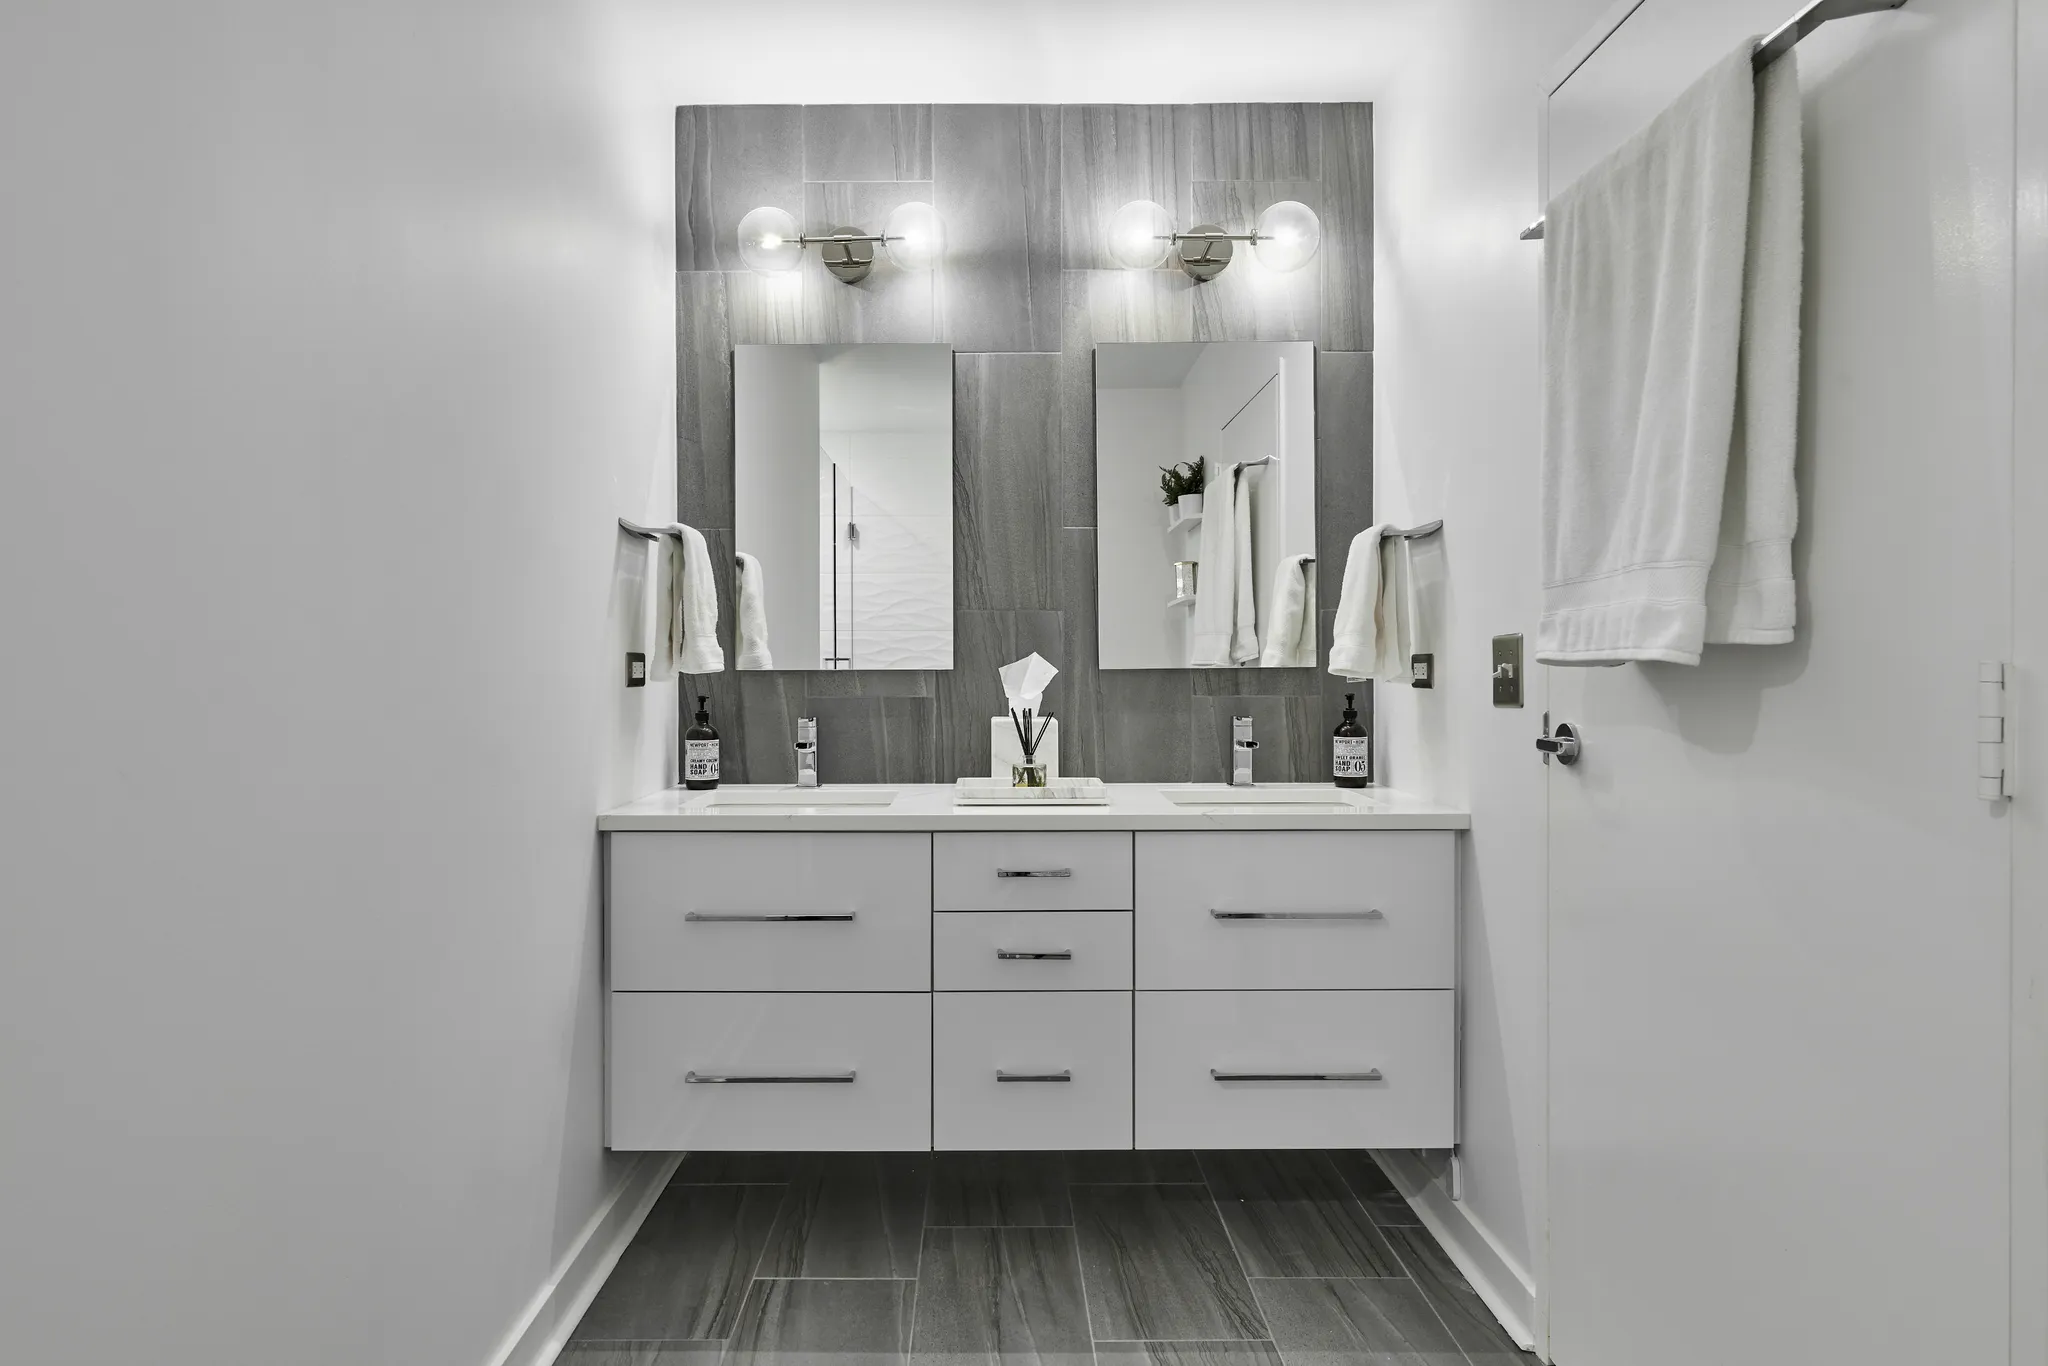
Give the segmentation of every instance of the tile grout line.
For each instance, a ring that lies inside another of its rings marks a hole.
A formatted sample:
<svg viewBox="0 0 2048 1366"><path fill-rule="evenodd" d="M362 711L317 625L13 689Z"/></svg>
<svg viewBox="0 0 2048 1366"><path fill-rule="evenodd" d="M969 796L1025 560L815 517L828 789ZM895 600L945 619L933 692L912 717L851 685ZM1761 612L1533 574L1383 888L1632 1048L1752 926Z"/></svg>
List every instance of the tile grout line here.
<svg viewBox="0 0 2048 1366"><path fill-rule="evenodd" d="M932 1196L932 1190L938 1164L936 1152L925 1166L924 1197L918 1216L918 1259L915 1279L912 1284L908 1331L905 1335L904 1359L907 1363L914 1353L917 1316L921 1287L926 1240L931 1230L928 1222Z"/></svg>
<svg viewBox="0 0 2048 1366"><path fill-rule="evenodd" d="M1400 1266L1408 1283L1412 1284L1433 1316L1443 1328L1447 1337L1467 1364L1471 1366L1472 1359L1459 1342L1433 1296L1416 1275L1399 1248L1372 1216L1372 1210L1351 1186L1349 1181L1326 1152L1322 1156L1341 1186L1356 1201L1374 1229L1385 1241L1396 1265ZM1377 1162L1368 1151L1362 1156L1378 1168ZM1430 1236L1425 1227L1423 1236ZM1386 1174L1381 1168L1381 1174L1384 1178Z"/></svg>
<svg viewBox="0 0 2048 1366"><path fill-rule="evenodd" d="M1201 1151L1194 1154L1198 1170L1203 1174L1203 1185L1208 1194L1212 1210L1225 1234L1227 1244L1230 1248L1244 1278L1253 1301L1253 1306L1266 1330L1268 1341L1272 1340L1272 1327L1254 1288L1250 1284L1252 1277L1232 1234L1227 1220L1223 1219L1220 1204L1210 1180L1207 1165L1203 1160ZM1276 1342L1275 1347L1276 1355L1278 1351Z"/></svg>
<svg viewBox="0 0 2048 1366"><path fill-rule="evenodd" d="M1085 1325L1088 1331L1091 1363L1100 1366L1092 1314L1092 1302L1088 1291L1086 1270L1079 1237L1080 1213L1073 1197L1075 1185L1070 1179L1068 1183L1069 1208L1073 1216L1071 1229L1076 1271L1082 1294L1082 1306ZM1071 1166L1068 1173L1071 1178Z"/></svg>

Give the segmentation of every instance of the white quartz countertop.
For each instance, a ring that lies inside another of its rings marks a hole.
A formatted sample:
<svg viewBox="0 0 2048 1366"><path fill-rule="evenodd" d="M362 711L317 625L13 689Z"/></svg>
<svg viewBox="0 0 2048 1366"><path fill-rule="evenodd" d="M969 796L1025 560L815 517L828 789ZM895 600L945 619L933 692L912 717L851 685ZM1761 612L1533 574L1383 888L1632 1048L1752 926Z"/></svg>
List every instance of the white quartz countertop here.
<svg viewBox="0 0 2048 1366"><path fill-rule="evenodd" d="M1327 784L1265 784L1249 790L1204 784L1111 784L1107 806L957 806L952 785L835 786L803 790L785 786L728 785L708 793L671 788L601 814L600 831L791 831L1186 830L1241 829L1336 830L1467 829L1470 814L1385 788L1343 790ZM1170 800L1166 793L1180 794L1193 802Z"/></svg>

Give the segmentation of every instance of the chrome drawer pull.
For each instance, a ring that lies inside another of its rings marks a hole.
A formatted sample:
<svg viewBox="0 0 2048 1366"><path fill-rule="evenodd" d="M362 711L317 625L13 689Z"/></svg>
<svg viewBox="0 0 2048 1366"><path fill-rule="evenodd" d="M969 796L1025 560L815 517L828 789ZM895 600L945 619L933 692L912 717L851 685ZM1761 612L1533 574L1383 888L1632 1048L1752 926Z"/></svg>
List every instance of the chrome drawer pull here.
<svg viewBox="0 0 2048 1366"><path fill-rule="evenodd" d="M1377 921L1386 919L1384 913L1377 909L1321 912L1315 911L1268 912L1232 911L1211 908L1212 919L1236 921L1265 921L1288 920L1313 921Z"/></svg>
<svg viewBox="0 0 2048 1366"><path fill-rule="evenodd" d="M684 921L696 923L800 923L823 922L851 922L855 920L855 912L837 913L757 914L737 913L709 913L692 911L685 914Z"/></svg>
<svg viewBox="0 0 2048 1366"><path fill-rule="evenodd" d="M1059 950L1038 952L998 949L995 954L999 960L1049 961L1054 960L1062 961L1071 960L1074 956L1072 950Z"/></svg>
<svg viewBox="0 0 2048 1366"><path fill-rule="evenodd" d="M702 1074L692 1071L686 1072L685 1082L691 1084L839 1084L854 1083L857 1072L849 1070L844 1072L787 1074L744 1073Z"/></svg>
<svg viewBox="0 0 2048 1366"><path fill-rule="evenodd" d="M1069 1083L1072 1079L1071 1070L1064 1070L1048 1073L1015 1073L997 1069L996 1076L999 1083Z"/></svg>
<svg viewBox="0 0 2048 1366"><path fill-rule="evenodd" d="M1374 1068L1361 1072L1309 1072L1287 1073L1227 1072L1211 1069L1211 1078L1220 1083L1241 1082L1289 1082L1293 1081L1330 1082L1356 1081L1375 1082L1384 1080L1381 1070Z"/></svg>
<svg viewBox="0 0 2048 1366"><path fill-rule="evenodd" d="M1043 869L1039 870L1005 869L998 868L997 873L998 879L1027 878L1072 878L1073 872L1072 868Z"/></svg>

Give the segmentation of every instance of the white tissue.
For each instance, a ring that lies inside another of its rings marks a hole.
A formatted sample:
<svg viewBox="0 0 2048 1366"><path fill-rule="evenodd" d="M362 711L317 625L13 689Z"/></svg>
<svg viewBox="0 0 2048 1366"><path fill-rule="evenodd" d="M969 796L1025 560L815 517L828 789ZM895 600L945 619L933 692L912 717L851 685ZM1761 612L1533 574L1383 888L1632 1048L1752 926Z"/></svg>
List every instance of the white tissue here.
<svg viewBox="0 0 2048 1366"><path fill-rule="evenodd" d="M1011 712L1019 715L1028 708L1035 715L1040 715L1043 692L1059 671L1034 652L1025 659L1000 667L999 674Z"/></svg>

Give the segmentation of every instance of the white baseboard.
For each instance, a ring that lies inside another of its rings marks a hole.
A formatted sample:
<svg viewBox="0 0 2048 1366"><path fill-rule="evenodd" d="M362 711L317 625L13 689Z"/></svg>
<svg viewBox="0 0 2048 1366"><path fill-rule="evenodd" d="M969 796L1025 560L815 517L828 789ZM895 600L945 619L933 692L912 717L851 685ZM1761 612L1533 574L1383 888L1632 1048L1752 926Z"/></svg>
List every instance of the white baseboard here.
<svg viewBox="0 0 2048 1366"><path fill-rule="evenodd" d="M641 1226L684 1156L680 1153L644 1155L596 1212L488 1361L487 1366L552 1366L571 1332Z"/></svg>
<svg viewBox="0 0 2048 1366"><path fill-rule="evenodd" d="M1412 1152L1374 1150L1372 1154L1434 1237L1513 1340L1524 1349L1545 1355L1535 1344L1532 1326L1536 1321L1537 1291L1532 1278L1518 1265L1489 1230L1472 1215L1467 1205L1454 1201L1425 1161Z"/></svg>

